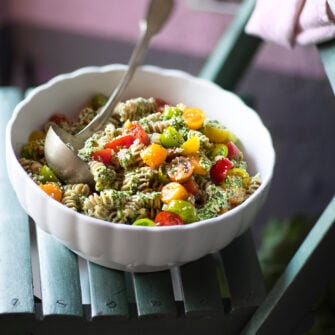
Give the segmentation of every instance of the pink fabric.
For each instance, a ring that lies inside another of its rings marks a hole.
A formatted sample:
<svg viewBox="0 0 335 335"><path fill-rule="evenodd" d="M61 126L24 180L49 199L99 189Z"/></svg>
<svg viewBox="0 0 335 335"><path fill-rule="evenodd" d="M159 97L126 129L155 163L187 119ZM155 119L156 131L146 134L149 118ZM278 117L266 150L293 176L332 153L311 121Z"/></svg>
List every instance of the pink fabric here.
<svg viewBox="0 0 335 335"><path fill-rule="evenodd" d="M246 27L246 32L250 34L255 35L265 40L288 47L292 47L297 44L305 45L314 44L335 38L335 0L257 0L256 6Z"/></svg>

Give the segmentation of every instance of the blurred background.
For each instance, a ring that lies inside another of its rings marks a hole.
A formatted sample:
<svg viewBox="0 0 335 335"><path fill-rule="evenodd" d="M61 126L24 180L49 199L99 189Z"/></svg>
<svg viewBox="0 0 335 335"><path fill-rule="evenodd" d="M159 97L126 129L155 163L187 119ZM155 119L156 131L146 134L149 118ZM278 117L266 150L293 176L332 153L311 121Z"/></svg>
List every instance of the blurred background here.
<svg viewBox="0 0 335 335"><path fill-rule="evenodd" d="M285 220L299 214L310 216L318 215L327 205L334 193L335 180L333 175L335 159L333 128L335 121L335 99L328 84L316 47L299 47L288 49L264 42L237 88L237 94L251 98L257 111L272 134L277 156L277 162L272 186L268 200L255 221L253 232L257 241L261 228L272 218ZM102 65L112 63L127 63L138 34L138 22L143 17L148 0L0 0L0 85L18 85L23 88L40 84L58 74L89 65ZM155 38L144 63L183 70L192 74L198 74L220 37L226 30L240 1L198 0L177 0L174 15L161 34Z"/></svg>

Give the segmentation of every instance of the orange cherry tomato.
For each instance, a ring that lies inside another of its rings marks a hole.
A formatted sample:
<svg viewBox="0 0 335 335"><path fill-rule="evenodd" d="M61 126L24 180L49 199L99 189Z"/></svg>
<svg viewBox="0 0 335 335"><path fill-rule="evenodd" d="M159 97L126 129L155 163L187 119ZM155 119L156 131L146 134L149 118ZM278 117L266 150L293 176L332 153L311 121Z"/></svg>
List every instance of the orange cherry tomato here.
<svg viewBox="0 0 335 335"><path fill-rule="evenodd" d="M157 214L154 220L157 226L166 226L179 225L183 225L184 223L182 219L178 214L171 212L166 211L162 211Z"/></svg>
<svg viewBox="0 0 335 335"><path fill-rule="evenodd" d="M167 150L162 146L158 144L154 143L152 143L152 144L145 148L141 153L141 157L145 164L154 169L158 167L166 160L167 154Z"/></svg>
<svg viewBox="0 0 335 335"><path fill-rule="evenodd" d="M168 164L167 169L167 173L170 179L175 182L183 182L189 179L191 176L193 172L193 167L189 159L183 156L177 156Z"/></svg>
<svg viewBox="0 0 335 335"><path fill-rule="evenodd" d="M164 185L161 191L162 199L163 203L168 203L173 200L184 200L188 198L188 192L184 186L177 182L171 182L165 185Z"/></svg>
<svg viewBox="0 0 335 335"><path fill-rule="evenodd" d="M201 128L204 122L205 118L205 114L201 109L195 108L190 108L186 107L183 111L183 112L182 116L187 126L192 129L197 129Z"/></svg>
<svg viewBox="0 0 335 335"><path fill-rule="evenodd" d="M56 184L52 183L48 183L46 184L42 184L38 186L46 193L54 199L60 202L62 199L62 192L61 187Z"/></svg>

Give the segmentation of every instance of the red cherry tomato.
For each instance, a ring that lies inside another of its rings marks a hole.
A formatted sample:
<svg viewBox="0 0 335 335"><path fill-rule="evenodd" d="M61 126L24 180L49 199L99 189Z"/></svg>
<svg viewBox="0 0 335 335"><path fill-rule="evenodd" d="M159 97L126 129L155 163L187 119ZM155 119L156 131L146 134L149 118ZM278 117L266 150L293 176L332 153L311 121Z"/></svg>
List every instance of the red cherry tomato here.
<svg viewBox="0 0 335 335"><path fill-rule="evenodd" d="M107 165L108 164L110 163L112 156L112 149L108 149L108 148L106 149L100 149L93 152L92 152L91 156L93 160L100 161Z"/></svg>
<svg viewBox="0 0 335 335"><path fill-rule="evenodd" d="M240 150L234 142L230 141L229 140L226 144L226 145L228 149L228 153L227 157L230 159L236 157L240 152Z"/></svg>
<svg viewBox="0 0 335 335"><path fill-rule="evenodd" d="M60 113L56 113L52 115L49 119L49 121L53 122L59 125L64 122L68 123L69 121L68 117L64 114Z"/></svg>
<svg viewBox="0 0 335 335"><path fill-rule="evenodd" d="M224 181L225 177L226 178L229 171L233 166L233 164L230 160L226 158L221 158L223 159L220 159L211 167L210 172L211 179L212 179L214 183L218 184Z"/></svg>
<svg viewBox="0 0 335 335"><path fill-rule="evenodd" d="M155 98L156 106L156 111L159 112L163 112L165 108L166 104L167 105L166 101L162 100L164 99L159 98Z"/></svg>
<svg viewBox="0 0 335 335"><path fill-rule="evenodd" d="M132 135L130 135L128 134L114 139L111 141L105 144L105 148L107 148L113 150L115 154L116 153L121 149L124 148L128 148L134 143L135 139L136 138Z"/></svg>
<svg viewBox="0 0 335 335"><path fill-rule="evenodd" d="M186 181L182 184L186 189L188 192L194 195L196 195L200 193L199 187L197 183L193 177L192 175L191 178Z"/></svg>
<svg viewBox="0 0 335 335"><path fill-rule="evenodd" d="M149 145L150 143L150 139L148 135L145 131L140 124L131 122L127 127L125 130L125 133L133 136L145 145Z"/></svg>
<svg viewBox="0 0 335 335"><path fill-rule="evenodd" d="M179 225L183 225L184 223L180 216L178 214L171 212L166 211L162 211L157 214L154 220L157 226L166 226Z"/></svg>
<svg viewBox="0 0 335 335"><path fill-rule="evenodd" d="M179 182L184 182L188 180L191 176L193 172L193 167L190 160L187 158L183 156L177 156L168 164L167 169L167 173L169 177L172 181Z"/></svg>

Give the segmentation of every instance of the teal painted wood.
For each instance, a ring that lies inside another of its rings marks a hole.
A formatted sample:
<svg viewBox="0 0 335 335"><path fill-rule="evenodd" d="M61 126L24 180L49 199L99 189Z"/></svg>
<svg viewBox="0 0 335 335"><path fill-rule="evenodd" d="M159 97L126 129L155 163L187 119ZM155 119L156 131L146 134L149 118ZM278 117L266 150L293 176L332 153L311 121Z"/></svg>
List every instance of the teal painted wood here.
<svg viewBox="0 0 335 335"><path fill-rule="evenodd" d="M154 318L158 317L163 318L168 318L176 316L176 305L175 303L171 276L169 271L160 271L162 272L146 273L133 273L133 282L135 297L135 301L137 306L137 310L139 318Z"/></svg>
<svg viewBox="0 0 335 335"><path fill-rule="evenodd" d="M1 213L0 218L0 313L34 313L34 301L32 281L32 273L30 253L30 242L28 217L19 204L15 194L10 184L7 174L5 151L5 128L15 106L22 98L19 90L12 88L0 88L0 140L2 144L0 147L0 206Z"/></svg>
<svg viewBox="0 0 335 335"><path fill-rule="evenodd" d="M217 264L213 255L207 255L201 259L191 263L184 265L180 268L181 280L183 285L183 289L185 313L186 316L204 316L216 313L223 312L223 306L218 283L217 270Z"/></svg>
<svg viewBox="0 0 335 335"><path fill-rule="evenodd" d="M311 314L321 294L335 274L335 264L334 260L335 248L335 197L334 197L297 251L285 270L243 331L241 335L262 335L299 334L307 330L306 323L310 328L312 319Z"/></svg>
<svg viewBox="0 0 335 335"><path fill-rule="evenodd" d="M335 94L335 56L334 58L335 52L335 40L331 40L333 41L326 42L319 45L318 48L320 55L326 74L328 78L334 94Z"/></svg>
<svg viewBox="0 0 335 335"><path fill-rule="evenodd" d="M236 239L221 251L221 255L227 284L230 296L232 309L252 307L258 307L265 297L266 291L264 281L253 240L250 230L248 231Z"/></svg>
<svg viewBox="0 0 335 335"><path fill-rule="evenodd" d="M255 0L244 0L235 16L234 17L232 22L219 40L216 46L208 58L199 74L199 76L217 83L224 88L230 90L234 90L237 84L250 63L253 57L261 43L260 39L250 35L247 35L244 31L245 26L250 16L255 4Z"/></svg>
<svg viewBox="0 0 335 335"><path fill-rule="evenodd" d="M105 268L90 262L88 262L88 270L90 287L91 303L91 314L92 318L110 317L119 318L129 318L129 313L128 300L125 280L124 273L120 271Z"/></svg>
<svg viewBox="0 0 335 335"><path fill-rule="evenodd" d="M44 316L82 316L83 312L81 296L81 291L78 265L77 260L77 256L54 238L36 226L38 251L39 257L42 300L42 311Z"/></svg>

